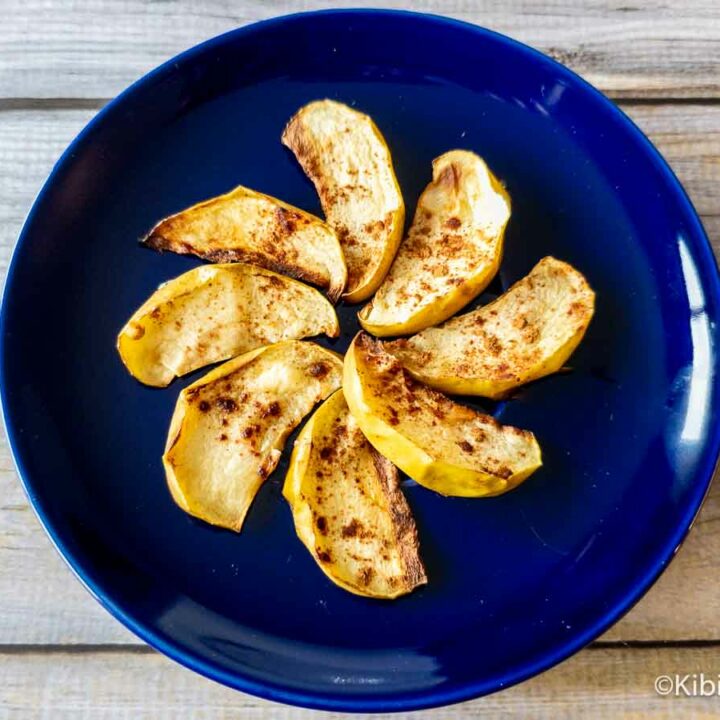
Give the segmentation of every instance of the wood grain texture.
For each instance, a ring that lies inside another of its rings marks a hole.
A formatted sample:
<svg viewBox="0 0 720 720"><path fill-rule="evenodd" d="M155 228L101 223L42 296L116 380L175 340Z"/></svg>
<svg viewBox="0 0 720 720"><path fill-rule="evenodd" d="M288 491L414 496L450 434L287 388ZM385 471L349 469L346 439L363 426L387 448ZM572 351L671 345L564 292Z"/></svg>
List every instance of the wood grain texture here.
<svg viewBox="0 0 720 720"><path fill-rule="evenodd" d="M629 103L620 105L648 136L664 156L680 179L691 198L697 211L702 215L720 215L720 104L674 105L646 105Z"/></svg>
<svg viewBox="0 0 720 720"><path fill-rule="evenodd" d="M4 276L11 249L33 199L53 165L67 145L96 112L92 109L34 110L0 109L0 161L3 171L0 175L0 275ZM671 164L693 200L698 211L705 217L720 215L720 104L669 104L653 105L627 103L620 105L649 136ZM712 238L720 244L715 225L711 223L708 228Z"/></svg>
<svg viewBox="0 0 720 720"><path fill-rule="evenodd" d="M204 679L154 653L57 653L45 654L25 653L0 656L4 677L0 689L0 717L24 717L77 720L106 718L136 720L240 718L244 720L331 720L339 715L285 707L235 692ZM460 720L483 717L499 719L570 720L581 717L593 720L615 720L634 718L674 720L679 717L716 718L720 697L658 696L653 687L658 675L703 674L717 680L720 652L717 647L685 649L594 649L585 651L539 677L486 698L431 711L385 715L354 715L367 720Z"/></svg>
<svg viewBox="0 0 720 720"><path fill-rule="evenodd" d="M75 579L49 543L28 505L18 483L4 438L0 444L0 578L0 644L67 643L78 644L139 642L104 612ZM642 602L604 638L611 640L712 640L720 638L720 602L716 580L720 566L720 484L714 488L691 535L676 561ZM94 114L93 110L0 110L0 247L0 273L4 276L10 253L25 215L48 172L70 140ZM634 104L623 106L669 158L699 209L717 253L720 249L720 106L703 104L651 106Z"/></svg>
<svg viewBox="0 0 720 720"><path fill-rule="evenodd" d="M141 643L109 615L82 587L54 549L28 505L14 471L4 440L0 452L0 565L3 569L0 578L0 645L51 644L137 644ZM677 557L657 583L636 607L600 640L605 641L657 641L714 640L720 637L720 598L717 591L717 579L720 569L720 483L715 483L692 532Z"/></svg>
<svg viewBox="0 0 720 720"><path fill-rule="evenodd" d="M3 22L0 44L0 280L4 281L11 250L32 200L61 152L102 103L159 63L204 39L256 20L289 12L334 7L405 7L457 17L506 33L556 57L615 98L640 99L623 107L666 155L692 197L718 256L720 250L720 10L716 0L486 0L369 0L2 0ZM3 433L0 428L0 718L241 718L245 720L329 720L333 715L283 707L231 691L195 675L153 652L112 619L81 586L51 545L29 507L16 476ZM385 716L458 720L477 717L508 718L644 718L717 718L720 697L659 697L652 688L658 674L704 673L716 679L720 664L720 596L716 589L720 558L720 484L716 483L684 547L655 587L601 642L538 678L488 698L430 712ZM700 641L702 646L661 647L659 641ZM648 100L685 98L685 103L652 105ZM652 645L624 647L628 641L648 641Z"/></svg>
<svg viewBox="0 0 720 720"><path fill-rule="evenodd" d="M15 471L3 432L0 448L0 569L0 645L17 644L140 643L138 639L112 618L91 596L82 586L56 551L30 508Z"/></svg>
<svg viewBox="0 0 720 720"><path fill-rule="evenodd" d="M720 97L720 21L716 0L590 0L581 3L573 0L416 0L412 3L387 0L247 0L238 3L232 0L86 0L82 1L3 0L3 31L0 35L0 97L62 97L106 98L114 95L150 69L179 52L207 38L260 19L298 11L339 7L397 7L447 15L498 30L554 56L615 97Z"/></svg>
<svg viewBox="0 0 720 720"><path fill-rule="evenodd" d="M11 250L31 203L55 162L72 139L95 114L94 109L40 110L6 110L0 112L0 161L3 171L0 175L0 275L4 277ZM651 105L628 103L620 105L648 135L668 160L689 193L699 213L705 217L720 215L720 105L708 104ZM715 224L708 225L710 237L720 243Z"/></svg>

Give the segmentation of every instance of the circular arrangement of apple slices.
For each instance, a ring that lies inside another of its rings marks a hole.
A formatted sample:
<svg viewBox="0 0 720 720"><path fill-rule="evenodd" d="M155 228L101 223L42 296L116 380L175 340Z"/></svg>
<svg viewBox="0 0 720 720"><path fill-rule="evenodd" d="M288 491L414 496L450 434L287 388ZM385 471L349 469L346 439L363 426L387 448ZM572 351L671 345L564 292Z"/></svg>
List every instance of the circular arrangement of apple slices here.
<svg viewBox="0 0 720 720"><path fill-rule="evenodd" d="M289 434L312 413L295 441L283 492L292 510L296 533L327 577L338 586L363 597L393 599L427 583L414 520L400 488L398 468L419 484L443 495L478 497L503 494L520 484L542 465L540 446L532 432L499 424L494 418L453 400L443 393L502 398L514 388L560 370L582 339L594 313L594 294L582 274L566 263L549 256L496 300L463 315L452 317L487 288L499 269L511 204L506 190L480 157L467 150L451 150L433 161L432 180L420 197L408 234L402 239L405 208L387 144L371 117L335 101L321 100L303 106L289 122L282 137L318 191L326 220L243 186L161 220L142 242L153 249L193 255L221 264L205 264L163 284L132 316L118 336L117 349L129 372L142 383L158 387L209 364L226 361L180 392L162 458L171 495L183 510L210 523L239 532L256 493L277 465ZM306 338L341 334L333 304L341 297L350 304L370 299L357 315L362 327L344 358ZM301 280L326 289L327 297Z"/></svg>

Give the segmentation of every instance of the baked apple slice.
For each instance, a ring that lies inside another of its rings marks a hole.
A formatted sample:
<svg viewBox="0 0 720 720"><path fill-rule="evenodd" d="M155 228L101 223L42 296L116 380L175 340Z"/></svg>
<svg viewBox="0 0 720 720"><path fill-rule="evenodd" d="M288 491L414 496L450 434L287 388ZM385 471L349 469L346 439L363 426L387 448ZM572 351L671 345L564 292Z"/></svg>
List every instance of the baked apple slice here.
<svg viewBox="0 0 720 720"><path fill-rule="evenodd" d="M195 255L211 262L246 262L300 279L327 289L328 296L333 302L337 300L344 289L347 275L344 259L335 232L319 218L270 196L240 186L226 194L204 201L159 222L142 242L146 246L156 250Z"/></svg>
<svg viewBox="0 0 720 720"><path fill-rule="evenodd" d="M419 554L417 531L412 514L399 486L397 468L369 444L349 410L342 391L338 390L319 407L305 425L296 439L283 492L291 507L297 534L324 573L337 585L355 594L377 598L392 599L409 592L428 581Z"/></svg>
<svg viewBox="0 0 720 720"><path fill-rule="evenodd" d="M353 303L363 301L375 291L386 275L401 240L404 222L404 202L394 172L390 152L382 135L370 117L341 103L329 100L314 101L300 109L289 122L281 140L294 154L305 172L315 185L328 223L337 233L347 263L348 277L344 300Z"/></svg>
<svg viewBox="0 0 720 720"><path fill-rule="evenodd" d="M498 495L514 488L541 466L541 450L532 432L499 424L494 418L454 402L442 394L414 380L404 369L398 360L384 350L381 342L362 332L356 336L345 357L343 389L350 410L364 434L377 450L418 483L441 494L470 497Z"/></svg>
<svg viewBox="0 0 720 720"><path fill-rule="evenodd" d="M360 324L369 332L377 336L402 335L411 334L446 320L481 293L497 273L502 256L504 232L510 217L510 200L505 190L480 157L469 151L455 150L438 157L433 164L433 178L419 199L412 226L402 243L387 276L373 298L359 313Z"/></svg>
<svg viewBox="0 0 720 720"><path fill-rule="evenodd" d="M240 531L248 509L258 490L277 465L287 437L313 408L341 385L342 360L334 353L308 341L285 341L246 353L216 368L181 392L172 418L163 460L169 487L175 501L186 512L214 525Z"/></svg>
<svg viewBox="0 0 720 720"><path fill-rule="evenodd" d="M583 338L594 312L594 293L581 273L568 264L550 256L541 260L526 277L520 280L494 302L452 319L435 328L429 328L414 336L385 344L385 349L399 359L414 378L439 390L449 393L500 398L516 387L558 371L566 362Z"/></svg>
<svg viewBox="0 0 720 720"><path fill-rule="evenodd" d="M334 309L321 293L307 285L267 270L247 264L203 265L163 284L134 314L119 334L117 344L121 358L132 375L145 384L160 387L166 386L175 378L207 365L286 339L297 339L322 334L337 338L339 331L338 319Z"/></svg>

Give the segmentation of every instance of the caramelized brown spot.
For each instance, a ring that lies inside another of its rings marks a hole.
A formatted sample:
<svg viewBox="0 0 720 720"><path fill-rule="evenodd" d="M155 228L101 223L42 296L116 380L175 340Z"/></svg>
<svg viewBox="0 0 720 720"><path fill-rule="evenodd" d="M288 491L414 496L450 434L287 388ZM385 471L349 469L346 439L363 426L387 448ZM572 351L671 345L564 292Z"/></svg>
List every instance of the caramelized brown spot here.
<svg viewBox="0 0 720 720"><path fill-rule="evenodd" d="M312 376L321 379L325 377L329 373L330 369L326 363L322 362L316 362L309 366L308 372Z"/></svg>
<svg viewBox="0 0 720 720"><path fill-rule="evenodd" d="M461 173L459 166L452 163L445 167L438 179L438 185L447 185L452 186L456 189L459 189L460 185Z"/></svg>
<svg viewBox="0 0 720 720"><path fill-rule="evenodd" d="M529 325L524 329L523 334L524 337L528 343L536 343L540 338L541 333L539 328L535 325Z"/></svg>
<svg viewBox="0 0 720 720"><path fill-rule="evenodd" d="M131 323L128 328L126 332L127 336L134 340L138 340L142 338L145 333L145 329L140 325L135 323Z"/></svg>
<svg viewBox="0 0 720 720"><path fill-rule="evenodd" d="M224 433L219 436L220 441L227 441L228 437L227 434Z"/></svg>
<svg viewBox="0 0 720 720"><path fill-rule="evenodd" d="M278 225L283 230L286 235L292 234L296 229L297 214L287 210L282 207L277 207L275 212Z"/></svg>
<svg viewBox="0 0 720 720"><path fill-rule="evenodd" d="M319 456L324 460L328 460L333 454L333 450L331 447L325 446L320 450Z"/></svg>
<svg viewBox="0 0 720 720"><path fill-rule="evenodd" d="M431 413L437 418L441 420L445 418L446 414L442 407L435 405L430 408Z"/></svg>
<svg viewBox="0 0 720 720"><path fill-rule="evenodd" d="M321 516L316 519L316 525L320 533L324 535L327 533L327 519L323 516Z"/></svg>
<svg viewBox="0 0 720 720"><path fill-rule="evenodd" d="M350 523L342 528L341 534L343 538L348 538L357 536L361 532L362 526L357 519L353 519Z"/></svg>
<svg viewBox="0 0 720 720"><path fill-rule="evenodd" d="M360 583L365 586L369 585L374 573L373 569L370 567L365 567L360 571L359 578Z"/></svg>
<svg viewBox="0 0 720 720"><path fill-rule="evenodd" d="M492 355L497 356L501 353L503 348L501 343L497 337L493 335L489 335L487 339L486 343L488 350Z"/></svg>
<svg viewBox="0 0 720 720"><path fill-rule="evenodd" d="M316 552L319 560L323 562L329 563L332 561L332 557L329 551L321 550L320 548L316 548Z"/></svg>
<svg viewBox="0 0 720 720"><path fill-rule="evenodd" d="M347 243L350 239L350 232L346 225L339 225L335 227L336 234L338 238L341 243Z"/></svg>
<svg viewBox="0 0 720 720"><path fill-rule="evenodd" d="M237 404L232 398L226 397L221 397L216 400L217 407L223 411L228 413L236 411L238 408Z"/></svg>
<svg viewBox="0 0 720 720"><path fill-rule="evenodd" d="M452 217L447 220L445 224L447 228L454 229L458 229L461 225L461 221L456 217Z"/></svg>
<svg viewBox="0 0 720 720"><path fill-rule="evenodd" d="M487 436L486 432L480 428L476 428L471 431L476 440L482 443L486 440Z"/></svg>
<svg viewBox="0 0 720 720"><path fill-rule="evenodd" d="M472 444L465 440L458 442L459 447L464 451L469 453L473 451L473 448Z"/></svg>
<svg viewBox="0 0 720 720"><path fill-rule="evenodd" d="M262 417L272 416L275 417L279 416L280 412L280 404L276 401L272 401L262 413Z"/></svg>
<svg viewBox="0 0 720 720"><path fill-rule="evenodd" d="M201 412L208 412L210 409L210 403L204 400L203 400L199 403L198 407Z"/></svg>

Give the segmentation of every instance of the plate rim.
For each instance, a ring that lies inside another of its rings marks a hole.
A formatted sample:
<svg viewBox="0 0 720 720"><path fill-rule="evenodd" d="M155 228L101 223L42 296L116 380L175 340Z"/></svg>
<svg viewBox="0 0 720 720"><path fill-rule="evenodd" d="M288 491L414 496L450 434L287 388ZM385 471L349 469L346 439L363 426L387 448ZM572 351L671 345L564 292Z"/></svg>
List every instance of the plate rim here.
<svg viewBox="0 0 720 720"><path fill-rule="evenodd" d="M480 38L492 40L521 52L532 62L551 66L558 75L605 107L619 122L635 143L642 147L653 168L667 181L688 223L688 237L706 272L702 287L720 307L720 272L708 237L693 203L674 172L659 151L628 115L599 90L579 75L543 52L501 33L473 23L437 14L396 9L348 8L312 10L275 16L235 28L203 41L170 58L140 77L98 111L75 137L59 157L32 204L12 253L5 279L0 310L0 408L14 466L32 510L57 551L84 588L116 619L143 641L179 664L205 677L237 690L265 699L317 710L356 712L391 712L421 710L459 703L506 689L548 670L576 653L621 619L648 592L670 563L688 535L708 494L715 471L720 464L720 419L712 419L707 432L707 449L692 477L693 495L685 514L644 573L635 579L621 601L608 610L590 627L531 664L524 663L514 672L505 674L502 680L467 682L455 689L406 691L383 696L336 694L289 689L281 684L228 672L190 649L183 649L161 637L153 628L138 621L111 599L83 566L84 562L69 550L43 510L42 501L34 493L31 479L18 449L16 428L8 410L6 357L11 345L6 338L8 300L14 284L17 264L43 200L55 184L57 176L89 135L141 87L178 63L191 61L197 56L230 39L241 42L244 37L287 22L323 16L351 19L358 16L405 17L474 33ZM720 391L720 377L716 371L711 379L714 392ZM717 324L713 333L713 345L717 347L720 334Z"/></svg>

